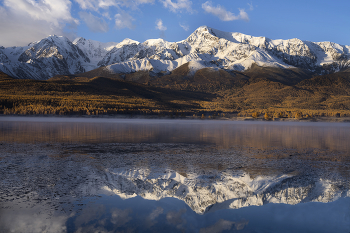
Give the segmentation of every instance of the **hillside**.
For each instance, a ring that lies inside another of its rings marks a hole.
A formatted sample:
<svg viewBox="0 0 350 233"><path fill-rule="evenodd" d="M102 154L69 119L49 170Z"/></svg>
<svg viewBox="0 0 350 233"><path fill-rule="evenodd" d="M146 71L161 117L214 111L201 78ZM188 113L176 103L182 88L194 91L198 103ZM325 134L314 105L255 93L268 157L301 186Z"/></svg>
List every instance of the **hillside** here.
<svg viewBox="0 0 350 233"><path fill-rule="evenodd" d="M1 84L0 99L0 112L7 114L11 113L18 114L54 114L65 115L69 114L84 115L127 113L156 113L162 111L166 112L179 110L188 111L192 111L201 108L200 103L204 101L211 101L216 95L208 93L174 90L144 85L130 82L113 78L98 77L90 79L70 76L64 76L58 79L54 79L46 81L15 79L1 73L0 86Z"/></svg>
<svg viewBox="0 0 350 233"><path fill-rule="evenodd" d="M77 115L138 114L148 114L181 116L212 116L235 115L242 116L263 115L267 113L269 117L292 117L335 116L350 116L350 72L341 72L302 79L299 75L309 75L298 70L281 70L270 68L255 66L243 73L238 71L230 72L221 69L205 68L198 70L194 75L190 75L190 67L186 64L176 69L170 74L155 77L151 72L141 71L132 73L116 74L109 73L105 76L93 76L97 70L74 76L56 76L46 81L15 79L1 72L0 79L0 113L9 114L44 114Z"/></svg>

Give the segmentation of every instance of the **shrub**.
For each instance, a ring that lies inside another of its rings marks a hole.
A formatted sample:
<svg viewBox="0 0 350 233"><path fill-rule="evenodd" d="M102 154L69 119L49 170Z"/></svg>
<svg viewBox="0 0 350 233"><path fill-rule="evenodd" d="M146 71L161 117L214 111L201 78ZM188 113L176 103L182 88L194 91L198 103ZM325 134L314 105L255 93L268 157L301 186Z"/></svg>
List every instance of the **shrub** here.
<svg viewBox="0 0 350 233"><path fill-rule="evenodd" d="M301 112L298 112L295 114L295 118L298 119L302 118L302 113Z"/></svg>
<svg viewBox="0 0 350 233"><path fill-rule="evenodd" d="M266 112L264 116L265 121L266 120L269 120L270 118L269 114Z"/></svg>

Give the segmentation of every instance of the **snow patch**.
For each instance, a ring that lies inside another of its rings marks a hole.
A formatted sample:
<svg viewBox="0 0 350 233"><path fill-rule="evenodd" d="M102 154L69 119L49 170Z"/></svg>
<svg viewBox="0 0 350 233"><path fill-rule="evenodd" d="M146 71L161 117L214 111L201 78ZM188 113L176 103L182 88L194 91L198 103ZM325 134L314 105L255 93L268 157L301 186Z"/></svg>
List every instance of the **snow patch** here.
<svg viewBox="0 0 350 233"><path fill-rule="evenodd" d="M106 69L112 71L110 72L119 73L132 73L138 71L148 71L153 69L153 67L149 59L145 58L144 59L128 61L126 62L118 63L111 65L107 66Z"/></svg>

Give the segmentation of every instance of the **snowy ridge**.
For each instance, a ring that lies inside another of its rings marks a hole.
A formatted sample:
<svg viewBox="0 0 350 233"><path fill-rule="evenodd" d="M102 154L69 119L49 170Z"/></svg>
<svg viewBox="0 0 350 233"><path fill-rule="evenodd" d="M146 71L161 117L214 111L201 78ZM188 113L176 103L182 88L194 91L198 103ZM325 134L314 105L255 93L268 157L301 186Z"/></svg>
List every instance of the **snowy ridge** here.
<svg viewBox="0 0 350 233"><path fill-rule="evenodd" d="M97 65L101 58L105 57L107 53L118 45L118 43L111 42L109 43L103 43L96 41L91 40L87 40L84 38L80 37L80 38L75 39L72 43L85 53L84 54L90 59L90 64L85 64L84 66L85 70L89 70L94 69L99 66Z"/></svg>
<svg viewBox="0 0 350 233"><path fill-rule="evenodd" d="M206 175L188 174L186 177L174 171L169 170L156 172L144 168L139 170L127 169L106 170L105 176L108 182L101 182L106 185L101 187L103 193L111 195L117 195L124 199L132 198L136 196L141 196L146 199L153 200L159 200L166 197L172 197L183 201L197 213L201 213L223 209L235 209L250 206L260 206L269 203L281 203L293 205L304 202L323 202L325 203L334 201L341 197L350 197L350 190L341 190L334 182L317 178L311 181L299 176L286 175L274 176L259 176L252 179L249 174L242 172L238 172L230 174L226 172L215 176ZM98 193L102 191L95 191Z"/></svg>
<svg viewBox="0 0 350 233"><path fill-rule="evenodd" d="M168 42L162 39L151 39L141 43L130 39L126 39L119 43L106 43L78 38L71 42L66 37L50 36L40 41L34 42L24 47L0 47L0 70L14 77L21 78L46 79L58 74L62 75L83 73L97 68L106 66L112 72L135 72L140 70L167 73L186 63L191 62L191 71L189 75L193 75L198 69L209 67L219 69L244 71L248 69L255 63L260 66L284 68L302 68L320 74L337 72L350 67L350 47L330 42L318 42L302 41L298 39L282 40L272 40L265 37L255 37L238 33L223 32L203 25L193 32L187 39L177 42Z"/></svg>

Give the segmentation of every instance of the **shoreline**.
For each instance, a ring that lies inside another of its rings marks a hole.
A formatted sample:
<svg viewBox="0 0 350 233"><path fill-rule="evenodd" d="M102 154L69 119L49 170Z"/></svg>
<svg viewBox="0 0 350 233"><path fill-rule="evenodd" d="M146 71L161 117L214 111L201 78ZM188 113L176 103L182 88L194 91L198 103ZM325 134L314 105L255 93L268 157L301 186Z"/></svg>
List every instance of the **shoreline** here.
<svg viewBox="0 0 350 233"><path fill-rule="evenodd" d="M0 114L0 122L5 118L17 119L24 118L22 119L31 118L33 119L38 118L43 118L76 119L98 119L119 120L117 119L126 120L175 120L184 120L189 121L193 120L211 122L219 121L252 122L264 122L268 123L277 122L286 122L296 123L300 122L315 123L319 122L332 123L350 123L350 117L324 117L302 118L299 119L295 118L272 118L267 120L261 117L260 118L246 117L239 117L235 116L229 117L207 117L203 118L199 116L170 116L148 115L131 115L127 114L113 115L58 115L45 115L41 114L35 115L6 115Z"/></svg>

